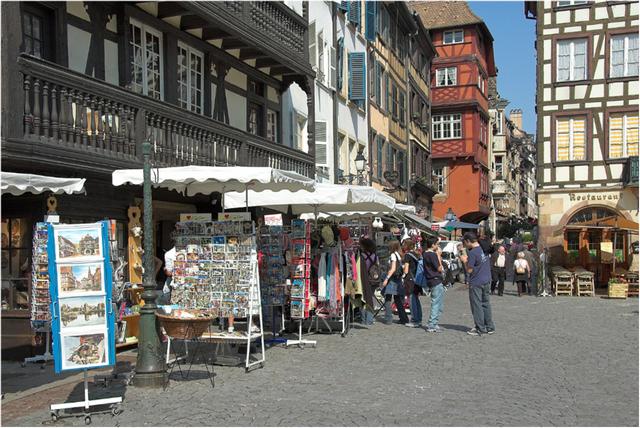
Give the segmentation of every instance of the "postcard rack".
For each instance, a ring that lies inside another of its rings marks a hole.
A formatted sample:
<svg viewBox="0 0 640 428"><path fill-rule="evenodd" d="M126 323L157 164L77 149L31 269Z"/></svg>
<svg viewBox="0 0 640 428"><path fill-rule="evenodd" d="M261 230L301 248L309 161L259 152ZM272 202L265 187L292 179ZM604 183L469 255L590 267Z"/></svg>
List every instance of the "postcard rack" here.
<svg viewBox="0 0 640 428"><path fill-rule="evenodd" d="M259 266L261 293L263 305L269 312L269 321L272 332L272 338L268 340L266 344L287 343L286 339L278 337L284 329L287 279L290 275L286 266L285 251L289 243L290 226L274 225L266 225L259 229L258 239L259 249L262 254L262 258ZM280 312L280 328L277 327L276 316L277 308Z"/></svg>
<svg viewBox="0 0 640 428"><path fill-rule="evenodd" d="M34 228L32 252L32 274L31 297L31 326L35 333L45 333L45 354L25 358L22 364L23 368L28 363L33 363L42 362L41 368L44 369L46 362L54 359L50 351L51 333L51 319L49 307L50 303L49 281L48 242L48 228L47 223L41 222L37 222Z"/></svg>
<svg viewBox="0 0 640 428"><path fill-rule="evenodd" d="M263 366L265 360L262 309L256 245L255 227L252 221L193 221L176 223L176 255L173 278L175 288L172 294L172 302L185 309L194 309L205 310L215 317L224 318L246 318L247 331L211 332L202 337L217 345L232 342L246 342L245 369L258 365ZM251 342L259 339L261 344L261 358L251 359ZM253 322L258 317L258 331L254 330Z"/></svg>

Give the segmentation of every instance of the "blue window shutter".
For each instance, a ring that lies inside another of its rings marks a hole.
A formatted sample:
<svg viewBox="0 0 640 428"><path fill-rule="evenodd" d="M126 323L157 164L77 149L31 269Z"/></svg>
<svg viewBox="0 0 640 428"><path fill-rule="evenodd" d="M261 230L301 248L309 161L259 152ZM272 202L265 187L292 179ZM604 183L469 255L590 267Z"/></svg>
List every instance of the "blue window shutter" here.
<svg viewBox="0 0 640 428"><path fill-rule="evenodd" d="M392 111L391 110L391 105L392 105L390 97L391 92L388 72L385 75L385 92L386 90L385 97L385 110L388 112Z"/></svg>
<svg viewBox="0 0 640 428"><path fill-rule="evenodd" d="M377 142L377 174L378 178L382 178L383 170L383 141L382 136L378 135Z"/></svg>
<svg viewBox="0 0 640 428"><path fill-rule="evenodd" d="M380 109L381 107L381 65L380 63L376 61L375 64L375 97L376 103Z"/></svg>
<svg viewBox="0 0 640 428"><path fill-rule="evenodd" d="M376 12L377 8L377 2L368 0L366 2L366 7L365 18L366 16L365 25L366 25L365 32L366 39L370 41L375 41L376 30L377 16Z"/></svg>
<svg viewBox="0 0 640 428"><path fill-rule="evenodd" d="M366 99L366 58L364 52L353 52L349 54L349 99L353 101L360 101L364 102Z"/></svg>
<svg viewBox="0 0 640 428"><path fill-rule="evenodd" d="M347 12L348 16L348 20L354 24L356 26L360 25L360 18L361 12L360 5L360 1L350 1L352 2L348 2L348 10Z"/></svg>
<svg viewBox="0 0 640 428"><path fill-rule="evenodd" d="M339 9L340 9L344 12L348 12L349 8L349 3L351 2L345 1L341 1L339 5Z"/></svg>
<svg viewBox="0 0 640 428"><path fill-rule="evenodd" d="M352 99L353 84L352 81L353 74L352 69L352 57L353 53L349 53L348 56L348 99Z"/></svg>

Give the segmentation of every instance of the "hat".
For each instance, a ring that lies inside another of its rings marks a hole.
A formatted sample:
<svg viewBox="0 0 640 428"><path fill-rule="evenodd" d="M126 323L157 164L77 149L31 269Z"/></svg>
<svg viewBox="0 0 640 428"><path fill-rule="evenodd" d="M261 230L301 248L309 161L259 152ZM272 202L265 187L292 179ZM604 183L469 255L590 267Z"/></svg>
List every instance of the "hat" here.
<svg viewBox="0 0 640 428"><path fill-rule="evenodd" d="M325 245L330 246L334 245L334 234L332 229L330 225L325 225L322 229L321 233L323 241L324 241Z"/></svg>
<svg viewBox="0 0 640 428"><path fill-rule="evenodd" d="M349 229L346 227L341 227L340 226L339 231L340 240L344 241L348 240L350 236Z"/></svg>

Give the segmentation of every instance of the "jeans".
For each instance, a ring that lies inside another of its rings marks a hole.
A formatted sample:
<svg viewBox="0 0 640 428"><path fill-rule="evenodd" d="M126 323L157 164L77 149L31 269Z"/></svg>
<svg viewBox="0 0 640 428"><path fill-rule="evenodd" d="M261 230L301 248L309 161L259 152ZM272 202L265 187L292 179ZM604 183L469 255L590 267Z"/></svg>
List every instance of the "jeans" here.
<svg viewBox="0 0 640 428"><path fill-rule="evenodd" d="M469 286L469 296L471 309L473 316L476 329L481 333L486 333L495 330L495 326L492 319L492 314L490 302L490 282L481 286Z"/></svg>
<svg viewBox="0 0 640 428"><path fill-rule="evenodd" d="M443 309L443 303L445 291L443 284L439 284L431 287L431 302L430 317L426 328L433 328L438 325L439 318L442 313Z"/></svg>
<svg viewBox="0 0 640 428"><path fill-rule="evenodd" d="M362 317L362 323L365 325L372 325L374 320L374 315L373 311L370 307L366 306L361 309Z"/></svg>
<svg viewBox="0 0 640 428"><path fill-rule="evenodd" d="M531 274L529 290L529 294L532 295L536 296L538 291L537 282L538 284L538 273L536 272L532 272Z"/></svg>
<svg viewBox="0 0 640 428"><path fill-rule="evenodd" d="M395 295L385 294L385 323L390 324L393 319L392 306L391 301L393 300L396 305L398 312L399 319L401 324L405 324L409 321L404 308L404 296L397 294Z"/></svg>
<svg viewBox="0 0 640 428"><path fill-rule="evenodd" d="M419 298L419 294L413 292L410 297L411 320L414 324L422 324L422 307Z"/></svg>

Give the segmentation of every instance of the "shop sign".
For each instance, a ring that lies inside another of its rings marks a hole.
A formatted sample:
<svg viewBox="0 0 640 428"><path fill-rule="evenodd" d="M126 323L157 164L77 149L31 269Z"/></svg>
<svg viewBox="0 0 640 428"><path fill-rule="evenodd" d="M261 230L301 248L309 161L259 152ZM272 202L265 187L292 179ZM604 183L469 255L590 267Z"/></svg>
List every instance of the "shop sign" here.
<svg viewBox="0 0 640 428"><path fill-rule="evenodd" d="M212 217L211 213L183 213L185 214L180 214L180 222L191 222L212 221Z"/></svg>
<svg viewBox="0 0 640 428"><path fill-rule="evenodd" d="M238 213L219 213L218 216L218 221L251 221L251 213L247 212L240 212Z"/></svg>
<svg viewBox="0 0 640 428"><path fill-rule="evenodd" d="M621 193L569 193L570 201L616 201L621 198Z"/></svg>
<svg viewBox="0 0 640 428"><path fill-rule="evenodd" d="M600 248L601 262L604 263L612 263L613 261L613 243L610 241L605 241L600 243Z"/></svg>
<svg viewBox="0 0 640 428"><path fill-rule="evenodd" d="M68 370L81 370L109 366L115 364L115 312L112 306L112 273L109 243L109 221L102 221L97 223L65 225L49 225L48 234L49 286L54 360L56 373Z"/></svg>
<svg viewBox="0 0 640 428"><path fill-rule="evenodd" d="M271 215L264 215L264 224L267 226L282 226L283 224L282 214L273 214Z"/></svg>

